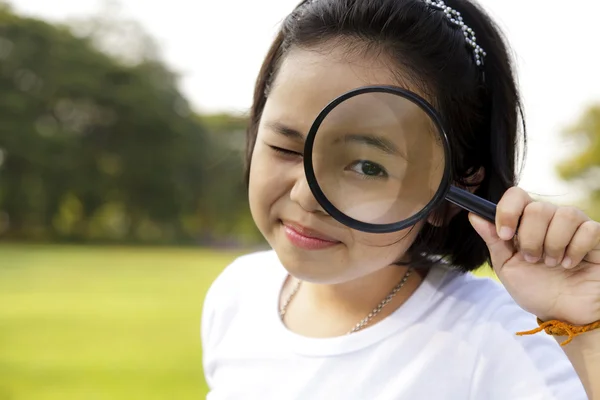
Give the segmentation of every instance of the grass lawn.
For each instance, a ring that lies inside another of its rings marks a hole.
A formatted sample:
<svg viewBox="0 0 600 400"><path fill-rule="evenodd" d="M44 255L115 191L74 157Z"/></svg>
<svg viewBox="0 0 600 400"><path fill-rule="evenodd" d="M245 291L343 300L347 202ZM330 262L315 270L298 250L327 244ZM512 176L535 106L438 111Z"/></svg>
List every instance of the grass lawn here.
<svg viewBox="0 0 600 400"><path fill-rule="evenodd" d="M200 320L203 298L213 279L237 254L195 249L173 249L7 245L0 245L0 400L104 400L203 399L206 392L201 363Z"/></svg>
<svg viewBox="0 0 600 400"><path fill-rule="evenodd" d="M76 400L203 399L206 391L201 367L200 320L203 298L212 280L237 254L188 249L165 249L0 245L0 400Z"/></svg>

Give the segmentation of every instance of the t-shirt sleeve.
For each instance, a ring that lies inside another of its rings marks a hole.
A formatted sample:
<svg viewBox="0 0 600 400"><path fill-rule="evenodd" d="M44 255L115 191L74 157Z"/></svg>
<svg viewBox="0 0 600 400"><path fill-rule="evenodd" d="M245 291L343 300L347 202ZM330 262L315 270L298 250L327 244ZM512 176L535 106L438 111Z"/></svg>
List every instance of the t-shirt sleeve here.
<svg viewBox="0 0 600 400"><path fill-rule="evenodd" d="M210 359L211 339L213 337L212 333L213 323L215 318L216 298L218 290L215 286L219 278L219 276L210 286L205 297L202 309L201 324L202 361L203 367L204 377L209 387L212 387L212 376L208 360Z"/></svg>
<svg viewBox="0 0 600 400"><path fill-rule="evenodd" d="M215 281L209 288L205 297L202 309L201 324L201 331L202 359L204 377L209 387L211 386L211 375L208 366L208 362L210 351L211 330L215 315L214 285Z"/></svg>
<svg viewBox="0 0 600 400"><path fill-rule="evenodd" d="M474 399L505 400L560 400L564 399L575 400L584 400L588 399L582 384L569 360L555 339L543 332L529 336L517 336L516 332L527 331L537 327L536 319L513 303L508 302L496 309L483 330L484 334L483 352L473 378ZM485 346L486 341L494 345Z"/></svg>
<svg viewBox="0 0 600 400"><path fill-rule="evenodd" d="M240 259L238 258L226 267L213 282L209 288L205 297L202 308L201 325L202 362L205 379L210 388L212 385L212 375L214 370L214 366L212 362L214 358L213 349L217 346L227 329L231 315L235 310L235 305L237 301L236 293L239 293L237 286L238 279L236 271L239 269Z"/></svg>

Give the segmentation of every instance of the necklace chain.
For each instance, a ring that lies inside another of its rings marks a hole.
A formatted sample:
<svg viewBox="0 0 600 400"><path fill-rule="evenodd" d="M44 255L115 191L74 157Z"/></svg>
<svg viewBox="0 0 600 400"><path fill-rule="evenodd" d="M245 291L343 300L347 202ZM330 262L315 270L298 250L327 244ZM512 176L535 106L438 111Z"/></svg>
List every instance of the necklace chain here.
<svg viewBox="0 0 600 400"><path fill-rule="evenodd" d="M385 306L391 302L391 301L404 285L412 273L412 268L409 268L401 280L389 293L368 315L354 326L347 334L351 334L360 330L367 326L375 316L379 314ZM302 281L298 280L292 291L281 307L280 312L280 316L283 321L287 308L299 289Z"/></svg>

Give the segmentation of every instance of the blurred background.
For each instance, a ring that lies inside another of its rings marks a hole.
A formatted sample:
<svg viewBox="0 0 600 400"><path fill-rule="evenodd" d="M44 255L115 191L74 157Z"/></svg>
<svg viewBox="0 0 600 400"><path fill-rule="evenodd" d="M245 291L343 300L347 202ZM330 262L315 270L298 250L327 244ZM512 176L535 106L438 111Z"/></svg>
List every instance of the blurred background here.
<svg viewBox="0 0 600 400"><path fill-rule="evenodd" d="M249 215L242 175L245 124L255 76L281 19L294 8L297 0L272 0L219 2L174 0L168 2L77 0L0 0L0 400L109 399L202 399L207 391L201 368L200 318L205 292L219 272L237 255L265 246ZM600 215L600 56L593 49L600 38L596 16L600 14L600 3L594 0L576 0L555 8L535 2L481 0L482 5L497 19L512 45L524 98L530 143L520 186L545 200L580 206L597 219Z"/></svg>

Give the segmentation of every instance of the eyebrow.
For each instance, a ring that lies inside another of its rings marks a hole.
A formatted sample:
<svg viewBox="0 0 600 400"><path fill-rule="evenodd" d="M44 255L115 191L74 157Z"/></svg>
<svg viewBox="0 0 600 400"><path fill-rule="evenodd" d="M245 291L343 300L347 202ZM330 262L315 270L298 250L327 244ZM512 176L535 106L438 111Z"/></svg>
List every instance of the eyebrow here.
<svg viewBox="0 0 600 400"><path fill-rule="evenodd" d="M350 142L365 144L374 147L383 152L387 154L394 155L400 155L400 152L396 146L390 141L388 139L377 136L370 134L348 134L342 138L335 141L338 142L342 139L347 143L352 143Z"/></svg>
<svg viewBox="0 0 600 400"><path fill-rule="evenodd" d="M305 139L304 135L298 131L282 124L278 122L270 122L266 124L269 129L277 133L282 135L295 141L303 142Z"/></svg>
<svg viewBox="0 0 600 400"><path fill-rule="evenodd" d="M394 155L401 155L398 149L390 140L371 134L348 134L341 138L336 140L335 143L338 143L342 140L347 143L356 143L369 145L387 154ZM270 122L265 125L271 130L295 141L304 142L305 138L303 134L298 131L278 122Z"/></svg>

